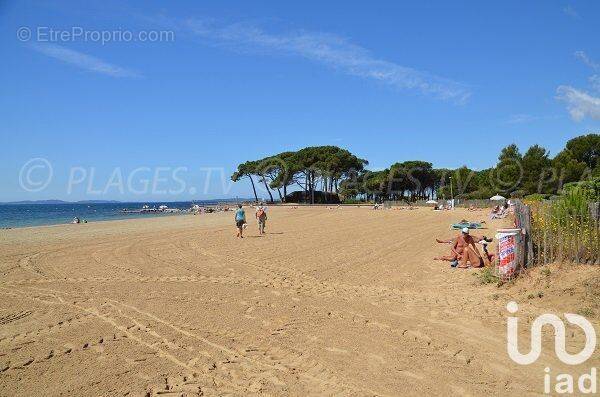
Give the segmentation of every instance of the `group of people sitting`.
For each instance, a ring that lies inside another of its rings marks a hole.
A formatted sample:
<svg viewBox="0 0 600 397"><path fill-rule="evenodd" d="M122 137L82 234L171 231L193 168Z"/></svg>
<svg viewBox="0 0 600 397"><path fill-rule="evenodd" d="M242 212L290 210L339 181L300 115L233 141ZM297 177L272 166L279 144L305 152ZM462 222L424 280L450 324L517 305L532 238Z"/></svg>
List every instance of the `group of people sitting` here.
<svg viewBox="0 0 600 397"><path fill-rule="evenodd" d="M508 215L509 211L509 204L505 202L502 206L498 205L494 207L491 211L490 215L490 219L502 219Z"/></svg>
<svg viewBox="0 0 600 397"><path fill-rule="evenodd" d="M452 244L450 255L442 256L434 258L435 260L450 261L452 267L465 268L477 268L490 265L494 259L494 254L488 252L487 245L493 240L484 236L479 236L471 235L469 228L465 227L457 237L446 240L435 239L439 243L448 244ZM482 244L483 254L478 250L477 243Z"/></svg>

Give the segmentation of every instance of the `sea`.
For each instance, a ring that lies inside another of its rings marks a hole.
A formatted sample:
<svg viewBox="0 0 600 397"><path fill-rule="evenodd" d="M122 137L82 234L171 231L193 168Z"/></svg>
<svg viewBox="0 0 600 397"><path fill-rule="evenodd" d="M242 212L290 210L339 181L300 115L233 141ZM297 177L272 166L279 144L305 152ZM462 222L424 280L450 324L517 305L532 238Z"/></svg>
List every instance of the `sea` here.
<svg viewBox="0 0 600 397"><path fill-rule="evenodd" d="M69 224L76 217L83 221L92 222L112 220L142 218L172 216L179 216L183 213L123 213L122 210L139 210L145 205L158 208L162 204L166 205L170 208L176 208L188 211L194 204L201 205L216 205L224 200L205 200L190 202L146 203L142 202L114 203L77 203L39 204L0 204L0 229L62 224Z"/></svg>

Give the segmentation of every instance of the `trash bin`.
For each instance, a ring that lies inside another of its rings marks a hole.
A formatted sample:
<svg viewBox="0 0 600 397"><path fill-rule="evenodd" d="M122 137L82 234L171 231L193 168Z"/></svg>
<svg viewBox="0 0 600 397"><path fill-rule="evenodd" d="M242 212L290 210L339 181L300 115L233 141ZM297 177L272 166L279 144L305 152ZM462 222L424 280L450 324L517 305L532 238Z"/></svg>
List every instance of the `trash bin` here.
<svg viewBox="0 0 600 397"><path fill-rule="evenodd" d="M496 236L497 246L496 274L503 280L510 279L518 272L522 248L523 238L520 228L514 228L510 229L498 229Z"/></svg>

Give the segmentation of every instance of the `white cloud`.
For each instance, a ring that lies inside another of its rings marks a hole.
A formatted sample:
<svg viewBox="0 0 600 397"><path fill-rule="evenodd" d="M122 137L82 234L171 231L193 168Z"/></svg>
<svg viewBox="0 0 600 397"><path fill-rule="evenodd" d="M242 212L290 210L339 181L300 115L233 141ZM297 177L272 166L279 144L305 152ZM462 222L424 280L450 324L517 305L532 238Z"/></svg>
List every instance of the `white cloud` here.
<svg viewBox="0 0 600 397"><path fill-rule="evenodd" d="M600 76L598 75L592 75L589 79L590 83L592 87L595 91L600 92Z"/></svg>
<svg viewBox="0 0 600 397"><path fill-rule="evenodd" d="M41 45L43 44L36 44L31 46L31 48L47 56L57 59L61 61L78 67L82 69L110 76L115 77L141 77L141 75L136 72L111 64L92 56L57 45L51 44Z"/></svg>
<svg viewBox="0 0 600 397"><path fill-rule="evenodd" d="M512 115L508 118L507 123L512 124L517 124L528 123L540 120L547 120L559 118L560 117L555 115L551 116L543 116L527 114L515 114L513 115Z"/></svg>
<svg viewBox="0 0 600 397"><path fill-rule="evenodd" d="M600 64L599 64L588 57L588 55L583 51L577 51L573 54L585 64L594 70L600 70Z"/></svg>
<svg viewBox="0 0 600 397"><path fill-rule="evenodd" d="M561 85L557 89L558 99L567 103L567 108L573 120L580 121L587 117L594 119L600 119L600 98L581 90L568 86ZM573 55L595 71L600 70L600 64L591 59L584 51L576 51ZM600 76L595 74L588 78L593 90L600 93Z"/></svg>
<svg viewBox="0 0 600 397"><path fill-rule="evenodd" d="M577 19L581 18L580 17L576 10L571 6L569 5L565 7L564 6L563 11L564 13L572 18Z"/></svg>
<svg viewBox="0 0 600 397"><path fill-rule="evenodd" d="M559 86L557 90L558 99L567 103L567 108L571 116L576 121L582 121L586 116L595 119L600 120L600 97L595 97L585 92L576 89L570 86Z"/></svg>
<svg viewBox="0 0 600 397"><path fill-rule="evenodd" d="M424 95L464 104L472 94L465 84L374 57L368 50L334 34L301 31L278 34L268 33L256 26L245 24L216 25L209 21L198 19L189 19L180 25L198 37L208 40L212 45L227 46L240 51L266 51L302 57L347 74L378 82L397 89L417 91Z"/></svg>

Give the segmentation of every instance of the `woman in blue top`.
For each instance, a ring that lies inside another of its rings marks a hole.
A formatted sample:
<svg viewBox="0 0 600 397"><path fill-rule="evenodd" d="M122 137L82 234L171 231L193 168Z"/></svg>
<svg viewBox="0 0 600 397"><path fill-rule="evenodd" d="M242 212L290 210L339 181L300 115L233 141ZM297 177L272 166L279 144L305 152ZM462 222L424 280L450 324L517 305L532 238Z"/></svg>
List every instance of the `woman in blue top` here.
<svg viewBox="0 0 600 397"><path fill-rule="evenodd" d="M237 235L237 237L243 238L243 229L244 225L246 222L246 217L244 209L243 209L241 204L239 204L237 209L235 213L235 218L236 226L238 230Z"/></svg>

